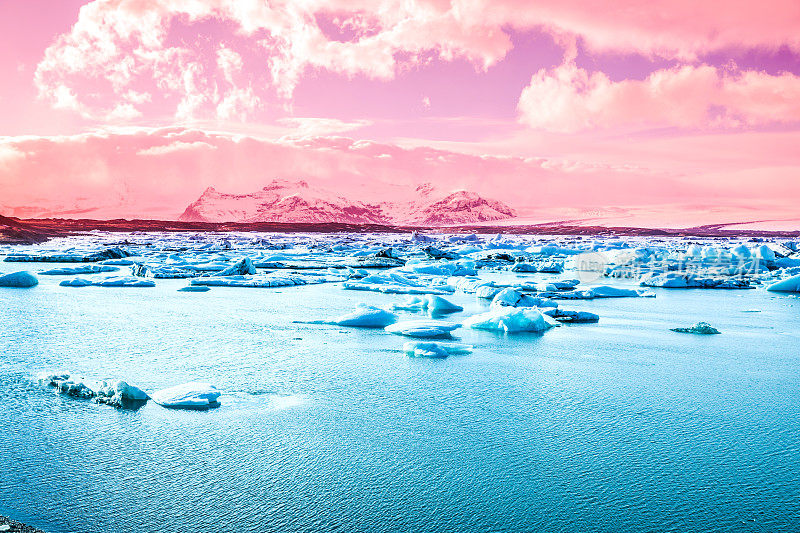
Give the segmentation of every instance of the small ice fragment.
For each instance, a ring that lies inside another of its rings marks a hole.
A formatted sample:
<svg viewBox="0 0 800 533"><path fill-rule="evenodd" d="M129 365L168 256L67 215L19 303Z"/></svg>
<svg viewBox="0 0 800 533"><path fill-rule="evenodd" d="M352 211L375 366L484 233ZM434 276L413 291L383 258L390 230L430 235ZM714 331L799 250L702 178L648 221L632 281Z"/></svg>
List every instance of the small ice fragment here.
<svg viewBox="0 0 800 533"><path fill-rule="evenodd" d="M206 383L196 382L189 382L184 384L157 391L151 395L151 399L156 403L166 408L203 410L219 406L218 398L221 394L215 387Z"/></svg>
<svg viewBox="0 0 800 533"><path fill-rule="evenodd" d="M200 286L191 285L180 288L176 291L181 292L206 292L210 290L210 287L206 286Z"/></svg>
<svg viewBox="0 0 800 533"><path fill-rule="evenodd" d="M669 330L676 332L698 334L720 334L720 331L713 327L709 324L705 322L700 322L690 327L684 327L672 328Z"/></svg>

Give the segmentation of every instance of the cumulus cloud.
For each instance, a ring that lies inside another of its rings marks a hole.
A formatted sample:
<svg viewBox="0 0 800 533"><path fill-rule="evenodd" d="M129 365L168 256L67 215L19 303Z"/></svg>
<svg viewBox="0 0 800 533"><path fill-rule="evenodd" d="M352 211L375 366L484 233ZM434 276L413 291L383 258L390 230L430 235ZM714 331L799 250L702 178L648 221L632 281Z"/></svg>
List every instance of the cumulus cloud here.
<svg viewBox="0 0 800 533"><path fill-rule="evenodd" d="M643 80L626 80L615 82L602 72L589 72L569 60L554 69L542 69L533 75L530 83L522 92L518 104L521 121L532 127L553 131L568 132L594 128L671 127L690 128L752 126L800 121L800 77L789 73L773 75L762 72L719 68L707 65L689 65L655 71Z"/></svg>
<svg viewBox="0 0 800 533"><path fill-rule="evenodd" d="M760 3L724 0L674 0L645 5L639 0L618 0L602 3L586 0L321 0L265 2L261 0L93 0L81 8L77 22L50 46L36 69L35 82L41 96L57 107L74 110L88 117L106 117L118 106L130 106L139 112L168 110L180 118L248 116L272 97L288 99L307 71L323 69L343 75L389 80L408 67L427 63L434 57L446 61L463 58L483 70L501 61L512 47L511 33L537 28L578 39L590 50L608 50L687 59L714 50L787 46L800 51L800 4L794 0L771 0ZM156 95L142 100L141 95Z"/></svg>

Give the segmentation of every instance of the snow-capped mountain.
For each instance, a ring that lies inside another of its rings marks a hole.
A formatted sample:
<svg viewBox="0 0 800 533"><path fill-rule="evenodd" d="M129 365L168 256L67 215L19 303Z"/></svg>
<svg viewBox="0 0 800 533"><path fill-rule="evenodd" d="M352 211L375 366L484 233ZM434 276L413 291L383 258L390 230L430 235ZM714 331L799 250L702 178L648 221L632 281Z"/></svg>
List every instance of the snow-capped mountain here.
<svg viewBox="0 0 800 533"><path fill-rule="evenodd" d="M408 221L423 225L445 225L464 224L500 220L511 218L517 215L514 210L505 204L496 200L486 199L473 192L460 190L453 193L441 199L419 206L411 212Z"/></svg>
<svg viewBox="0 0 800 533"><path fill-rule="evenodd" d="M179 218L180 221L205 222L296 222L321 223L332 222L355 223L380 223L385 221L379 208L358 202L353 202L316 187L312 187L305 181L292 182L284 180L275 180L258 192L240 195L221 193L210 187L194 202L190 204Z"/></svg>
<svg viewBox="0 0 800 533"><path fill-rule="evenodd" d="M218 192L211 186L194 202L187 207L178 220L198 222L230 222L349 223L381 223L431 225L444 225L465 224L506 219L516 216L514 210L502 202L484 198L473 192L458 191L447 194L438 193L431 184L424 184L407 193L411 200L374 203L367 203L345 198L319 187L310 185L304 181L275 180L260 191L248 194L229 194Z"/></svg>

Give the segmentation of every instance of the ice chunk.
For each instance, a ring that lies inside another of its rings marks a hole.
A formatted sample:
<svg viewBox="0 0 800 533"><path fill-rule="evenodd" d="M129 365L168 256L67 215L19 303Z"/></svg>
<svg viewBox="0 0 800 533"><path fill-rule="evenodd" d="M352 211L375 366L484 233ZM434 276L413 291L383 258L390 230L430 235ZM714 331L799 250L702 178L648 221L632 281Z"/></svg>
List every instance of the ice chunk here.
<svg viewBox="0 0 800 533"><path fill-rule="evenodd" d="M210 290L210 287L206 286L196 286L191 285L180 288L176 291L181 292L206 292Z"/></svg>
<svg viewBox="0 0 800 533"><path fill-rule="evenodd" d="M457 305L437 295L412 296L402 304L397 304L393 306L395 309L408 310L424 310L433 313L438 313L442 314L463 311L463 307Z"/></svg>
<svg viewBox="0 0 800 533"><path fill-rule="evenodd" d="M592 298L615 298L630 297L655 296L655 294L650 291L631 289L619 288L605 285L589 288Z"/></svg>
<svg viewBox="0 0 800 533"><path fill-rule="evenodd" d="M39 381L42 385L54 387L59 393L76 398L87 399L93 399L98 403L108 404L118 408L138 407L148 400L148 396L144 391L121 380L104 380L92 382L71 375L67 373L60 374L43 374L39 376Z"/></svg>
<svg viewBox="0 0 800 533"><path fill-rule="evenodd" d="M749 259L752 255L750 250L746 245L742 244L731 249L731 253L736 257L740 259Z"/></svg>
<svg viewBox="0 0 800 533"><path fill-rule="evenodd" d="M27 271L19 271L16 272L0 276L0 287L13 288L30 288L38 285L38 280L36 276Z"/></svg>
<svg viewBox="0 0 800 533"><path fill-rule="evenodd" d="M778 281L769 285L767 288L768 291L779 292L800 292L800 274Z"/></svg>
<svg viewBox="0 0 800 533"><path fill-rule="evenodd" d="M451 337L451 332L462 326L459 324L441 321L429 320L412 320L408 321L403 321L390 325L385 328L387 332L405 336L425 338L447 338Z"/></svg>
<svg viewBox="0 0 800 533"><path fill-rule="evenodd" d="M220 391L210 384L198 382L189 382L184 384L157 391L151 395L151 399L156 403L167 408L184 409L203 410L219 406L218 398L221 394Z"/></svg>
<svg viewBox="0 0 800 533"><path fill-rule="evenodd" d="M216 276L251 275L256 274L256 268L250 258L244 257L229 267L215 274Z"/></svg>
<svg viewBox="0 0 800 533"><path fill-rule="evenodd" d="M544 314L561 322L578 323L591 323L598 322L600 317L596 314L584 311L578 311L558 309L550 309L543 311Z"/></svg>
<svg viewBox="0 0 800 533"><path fill-rule="evenodd" d="M100 381L97 386L95 400L99 403L107 404L119 408L135 407L142 404L147 401L148 396L144 391L121 380L110 380L108 381Z"/></svg>
<svg viewBox="0 0 800 533"><path fill-rule="evenodd" d="M499 292L494 298L491 303L491 307L558 307L557 302L544 298L523 294L513 288L506 288Z"/></svg>
<svg viewBox="0 0 800 533"><path fill-rule="evenodd" d="M329 323L341 326L350 327L383 328L396 322L398 317L390 312L380 308L361 304L353 311L332 320Z"/></svg>
<svg viewBox="0 0 800 533"><path fill-rule="evenodd" d="M507 332L507 333L527 331L536 332L542 332L558 324L555 320L541 313L538 309L529 308L497 307L487 312L469 317L463 322L463 326L477 329Z"/></svg>
<svg viewBox="0 0 800 533"><path fill-rule="evenodd" d="M464 354L473 352L473 346L465 344L453 343L446 343L426 341L412 341L404 343L403 350L407 355L415 357L443 358L449 355Z"/></svg>
<svg viewBox="0 0 800 533"><path fill-rule="evenodd" d="M59 393L78 398L89 399L94 397L95 393L82 379L74 378L68 373L62 374L43 374L39 376L39 381L42 385L54 387Z"/></svg>
<svg viewBox="0 0 800 533"><path fill-rule="evenodd" d="M754 256L758 259L764 261L776 261L776 255L774 251L768 245L764 244L756 248L754 252Z"/></svg>
<svg viewBox="0 0 800 533"><path fill-rule="evenodd" d="M475 296L479 298L488 299L492 299L504 289L504 288L490 285L480 285L475 290Z"/></svg>
<svg viewBox="0 0 800 533"><path fill-rule="evenodd" d="M684 333L701 334L720 334L720 331L713 327L709 324L705 322L700 322L690 327L685 327L671 328L671 331Z"/></svg>

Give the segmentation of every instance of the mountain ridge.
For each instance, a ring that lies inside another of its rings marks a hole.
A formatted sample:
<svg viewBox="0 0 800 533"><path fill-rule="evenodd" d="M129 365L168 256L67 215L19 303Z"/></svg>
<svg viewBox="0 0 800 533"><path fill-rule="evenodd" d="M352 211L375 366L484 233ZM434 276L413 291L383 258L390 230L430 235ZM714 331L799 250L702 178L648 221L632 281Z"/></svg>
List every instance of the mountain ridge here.
<svg viewBox="0 0 800 533"><path fill-rule="evenodd" d="M484 198L474 192L461 190L444 193L437 191L432 184L423 184L408 192L414 199L403 201L368 203L339 196L332 192L303 180L293 181L275 179L260 190L244 194L221 193L213 187L208 187L197 200L188 205L178 220L184 222L253 222L399 224L446 225L486 222L514 218L517 214L512 208L500 201Z"/></svg>

